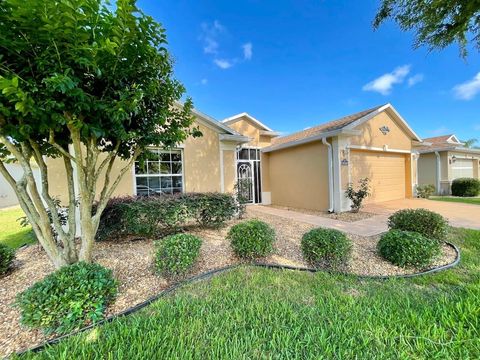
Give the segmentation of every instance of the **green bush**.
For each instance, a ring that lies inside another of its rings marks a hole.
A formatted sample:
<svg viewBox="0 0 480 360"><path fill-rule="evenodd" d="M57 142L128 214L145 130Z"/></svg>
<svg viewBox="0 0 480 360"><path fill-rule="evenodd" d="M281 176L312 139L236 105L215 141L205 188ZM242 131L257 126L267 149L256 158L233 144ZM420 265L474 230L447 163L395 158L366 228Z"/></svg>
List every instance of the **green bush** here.
<svg viewBox="0 0 480 360"><path fill-rule="evenodd" d="M301 247L304 259L312 266L317 267L339 268L346 265L346 264L350 258L352 247L352 243L343 232L333 229L316 228L304 234L301 241Z"/></svg>
<svg viewBox="0 0 480 360"><path fill-rule="evenodd" d="M385 259L398 266L405 267L409 266L419 268L424 268L430 265L436 257L440 254L441 244L436 240L427 238L421 234L414 232L398 230L391 230L383 235L377 245L377 249L380 255Z"/></svg>
<svg viewBox="0 0 480 360"><path fill-rule="evenodd" d="M192 222L200 226L218 228L236 215L238 206L233 195L217 193L186 193L188 194L166 195L147 197L124 197L111 199L102 214L97 236L98 240L111 240L124 236L159 237L177 233Z"/></svg>
<svg viewBox="0 0 480 360"><path fill-rule="evenodd" d="M480 180L472 178L459 178L452 181L451 190L453 196L466 197L474 197L480 195Z"/></svg>
<svg viewBox="0 0 480 360"><path fill-rule="evenodd" d="M237 224L231 227L227 236L227 238L231 243L232 248L234 252L238 257L246 259L252 259L266 256L273 251L273 244L275 240L275 231L266 223L256 219L252 219Z"/></svg>
<svg viewBox="0 0 480 360"><path fill-rule="evenodd" d="M199 255L202 242L202 240L194 235L186 234L176 234L164 238L155 242L156 251L155 254L155 265L158 272L170 276L180 275L185 273L192 267Z"/></svg>
<svg viewBox="0 0 480 360"><path fill-rule="evenodd" d="M417 194L419 198L429 199L431 195L433 195L435 192L435 186L430 184L426 184L428 185L418 185L416 189Z"/></svg>
<svg viewBox="0 0 480 360"><path fill-rule="evenodd" d="M428 238L435 239L442 242L446 237L448 229L448 221L442 216L434 212L424 209L405 209L398 211L389 217L388 224L389 228L406 231L411 231L419 233Z"/></svg>
<svg viewBox="0 0 480 360"><path fill-rule="evenodd" d="M2 275L6 273L12 264L13 260L15 256L15 251L6 245L1 243L0 244L0 275Z"/></svg>
<svg viewBox="0 0 480 360"><path fill-rule="evenodd" d="M81 262L72 265L63 267L46 277L18 295L15 304L21 310L21 322L26 326L43 329L45 333L67 333L103 318L106 308L116 298L118 283L112 276L112 271L97 264Z"/></svg>

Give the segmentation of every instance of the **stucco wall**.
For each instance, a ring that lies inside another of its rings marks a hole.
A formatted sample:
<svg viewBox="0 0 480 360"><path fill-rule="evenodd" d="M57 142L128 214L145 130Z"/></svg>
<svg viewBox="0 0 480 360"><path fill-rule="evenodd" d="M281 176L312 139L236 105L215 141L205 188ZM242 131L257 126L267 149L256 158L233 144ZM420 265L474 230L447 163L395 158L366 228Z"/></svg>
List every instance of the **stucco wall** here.
<svg viewBox="0 0 480 360"><path fill-rule="evenodd" d="M245 136L252 138L252 140L244 146L256 147L260 147L262 148L271 145L271 141L272 137L260 135L260 128L254 123L246 117L243 117L238 120L232 123L230 123L227 125L239 133Z"/></svg>
<svg viewBox="0 0 480 360"><path fill-rule="evenodd" d="M389 149L400 150L406 150L410 151L412 147L411 139L390 115L385 110L357 128L359 130L363 132L359 135L350 137L350 144L352 145L383 148L386 144ZM379 129L384 126L387 126L390 130L385 136Z"/></svg>
<svg viewBox="0 0 480 360"><path fill-rule="evenodd" d="M316 210L326 210L328 207L328 177L327 148L319 142L315 142L269 153L270 185L272 204L276 205Z"/></svg>
<svg viewBox="0 0 480 360"><path fill-rule="evenodd" d="M436 156L432 152L427 154L421 154L418 160L418 181L419 185L426 185L430 184L436 186Z"/></svg>
<svg viewBox="0 0 480 360"><path fill-rule="evenodd" d="M234 189L236 177L235 173L236 171L235 162L235 158L236 154L235 150L223 150L224 172L224 184L225 184L224 188L225 192L230 193L234 192Z"/></svg>

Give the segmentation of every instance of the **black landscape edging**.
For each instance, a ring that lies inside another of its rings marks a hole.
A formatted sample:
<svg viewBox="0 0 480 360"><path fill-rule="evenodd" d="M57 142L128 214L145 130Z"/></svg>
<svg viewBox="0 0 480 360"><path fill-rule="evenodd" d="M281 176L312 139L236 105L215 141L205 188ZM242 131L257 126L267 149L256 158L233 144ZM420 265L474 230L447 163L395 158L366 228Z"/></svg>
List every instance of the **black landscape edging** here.
<svg viewBox="0 0 480 360"><path fill-rule="evenodd" d="M96 327L103 324L111 322L116 319L132 314L144 308L159 299L188 284L211 277L218 274L243 266L248 266L271 269L291 270L315 273L316 272L328 272L332 274L347 275L361 279L385 280L392 279L412 278L447 270L459 264L461 256L459 248L451 243L447 242L445 243L456 251L456 258L452 263L436 267L412 274L384 276L379 276L359 275L343 272L327 271L324 269L318 269L306 267L301 267L263 263L240 264L236 264L208 271L181 281L164 290L144 301L122 312L110 316L100 321L82 328L73 332L54 338L32 348L16 353L17 357L28 352L39 352L48 346L56 344L66 338Z"/></svg>

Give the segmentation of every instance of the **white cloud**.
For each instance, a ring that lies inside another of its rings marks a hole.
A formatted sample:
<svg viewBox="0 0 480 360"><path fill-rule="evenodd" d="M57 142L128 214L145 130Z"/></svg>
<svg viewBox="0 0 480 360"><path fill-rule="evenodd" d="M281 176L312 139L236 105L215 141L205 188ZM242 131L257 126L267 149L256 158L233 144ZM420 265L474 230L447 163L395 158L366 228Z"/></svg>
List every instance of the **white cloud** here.
<svg viewBox="0 0 480 360"><path fill-rule="evenodd" d="M424 75L422 74L417 74L408 78L408 86L411 87L424 80Z"/></svg>
<svg viewBox="0 0 480 360"><path fill-rule="evenodd" d="M450 129L445 126L439 126L441 127L431 130L428 131L428 132L430 136L438 136L445 135L451 133Z"/></svg>
<svg viewBox="0 0 480 360"><path fill-rule="evenodd" d="M227 69L233 66L233 64L230 60L222 59L215 59L213 60L216 65L222 69Z"/></svg>
<svg viewBox="0 0 480 360"><path fill-rule="evenodd" d="M202 78L204 79L201 79L200 83L203 85L206 85L208 83L208 79L206 78Z"/></svg>
<svg viewBox="0 0 480 360"><path fill-rule="evenodd" d="M253 52L253 46L251 42L249 42L242 45L244 58L245 60L249 60L252 58Z"/></svg>
<svg viewBox="0 0 480 360"><path fill-rule="evenodd" d="M362 89L365 91L372 91L377 92L383 95L389 95L394 85L397 84L402 83L407 75L409 74L411 66L409 65L405 65L396 68L391 73L387 73L364 85Z"/></svg>
<svg viewBox="0 0 480 360"><path fill-rule="evenodd" d="M453 88L454 93L456 98L463 100L469 100L473 99L476 95L476 94L480 92L480 73L479 71L474 78L461 84L457 85Z"/></svg>
<svg viewBox="0 0 480 360"><path fill-rule="evenodd" d="M205 22L201 24L202 31L200 37L204 45L203 47L204 53L209 54L214 54L214 55L218 54L219 49L219 45L218 40L219 36L227 30L217 19L212 24Z"/></svg>

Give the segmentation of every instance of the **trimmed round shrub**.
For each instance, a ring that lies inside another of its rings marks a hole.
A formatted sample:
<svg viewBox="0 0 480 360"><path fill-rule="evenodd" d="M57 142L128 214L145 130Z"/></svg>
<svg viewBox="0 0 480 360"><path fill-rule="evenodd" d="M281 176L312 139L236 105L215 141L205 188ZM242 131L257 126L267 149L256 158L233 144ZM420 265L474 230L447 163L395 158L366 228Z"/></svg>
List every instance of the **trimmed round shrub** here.
<svg viewBox="0 0 480 360"><path fill-rule="evenodd" d="M43 329L45 333L67 333L102 319L107 307L115 298L117 294L118 282L112 277L112 271L98 264L81 262L61 268L52 273L17 296L15 305L21 309L21 323L29 327Z"/></svg>
<svg viewBox="0 0 480 360"><path fill-rule="evenodd" d="M0 275L2 275L6 273L12 264L13 260L15 256L15 251L6 245L0 243Z"/></svg>
<svg viewBox="0 0 480 360"><path fill-rule="evenodd" d="M199 255L202 240L194 235L186 234L175 234L164 238L155 242L156 251L155 256L155 265L158 272L165 275L170 276L180 275L188 272L195 262Z"/></svg>
<svg viewBox="0 0 480 360"><path fill-rule="evenodd" d="M246 259L253 259L266 256L273 251L273 244L275 240L275 231L267 223L255 219L245 221L232 226L228 233L227 238L231 243L232 248L234 252L238 257Z"/></svg>
<svg viewBox="0 0 480 360"><path fill-rule="evenodd" d="M388 227L392 229L417 232L428 238L443 241L446 237L448 230L448 222L444 217L437 213L424 209L405 209L403 210L399 210L389 217L388 222Z"/></svg>
<svg viewBox="0 0 480 360"><path fill-rule="evenodd" d="M346 264L350 258L352 248L352 244L350 240L343 232L333 229L316 228L304 234L301 241L301 247L304 259L311 265L315 267L319 267L338 268L346 265Z"/></svg>
<svg viewBox="0 0 480 360"><path fill-rule="evenodd" d="M466 197L474 197L480 195L480 180L472 178L459 178L452 181L451 190L453 196Z"/></svg>
<svg viewBox="0 0 480 360"><path fill-rule="evenodd" d="M399 230L391 230L383 235L377 245L377 249L380 255L385 259L398 266L405 267L409 267L424 268L430 265L436 257L440 254L441 244L437 241L426 237L419 233Z"/></svg>

